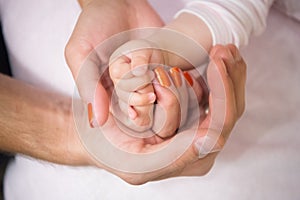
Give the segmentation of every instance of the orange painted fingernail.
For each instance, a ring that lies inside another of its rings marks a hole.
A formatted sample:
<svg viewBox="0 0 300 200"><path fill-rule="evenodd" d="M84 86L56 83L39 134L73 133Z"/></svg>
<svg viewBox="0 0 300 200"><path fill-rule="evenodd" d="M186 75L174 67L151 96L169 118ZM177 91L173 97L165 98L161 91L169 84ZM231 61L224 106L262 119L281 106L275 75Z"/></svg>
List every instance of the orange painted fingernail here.
<svg viewBox="0 0 300 200"><path fill-rule="evenodd" d="M163 68L162 67L158 67L154 69L154 71L156 75L157 79L160 84L161 85L165 87L169 87L171 84L171 83L167 74Z"/></svg>
<svg viewBox="0 0 300 200"><path fill-rule="evenodd" d="M173 67L172 70L174 70L178 72L181 72L181 69L177 67Z"/></svg>
<svg viewBox="0 0 300 200"><path fill-rule="evenodd" d="M90 103L88 103L88 119L91 127L94 128L93 123L93 117L94 119L92 104Z"/></svg>
<svg viewBox="0 0 300 200"><path fill-rule="evenodd" d="M182 84L180 73L181 70L179 68L175 67L173 68L171 68L170 71L171 76L176 87L179 88Z"/></svg>
<svg viewBox="0 0 300 200"><path fill-rule="evenodd" d="M186 72L183 72L184 76L187 81L188 83L189 81L190 86L193 86L193 80L191 76L188 72L184 71Z"/></svg>

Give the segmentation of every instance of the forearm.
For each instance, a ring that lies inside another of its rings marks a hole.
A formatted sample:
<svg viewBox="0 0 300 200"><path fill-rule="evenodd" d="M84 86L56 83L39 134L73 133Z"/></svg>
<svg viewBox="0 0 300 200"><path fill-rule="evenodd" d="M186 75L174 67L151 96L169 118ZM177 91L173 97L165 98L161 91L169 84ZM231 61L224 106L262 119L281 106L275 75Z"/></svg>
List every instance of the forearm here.
<svg viewBox="0 0 300 200"><path fill-rule="evenodd" d="M158 47L162 49L169 50L164 52L164 56L165 64L172 66L177 66L183 69L190 69L191 63L187 62L186 58L193 60L196 65L200 65L204 62L207 57L208 53L212 47L212 36L210 31L206 25L202 20L195 16L191 14L186 13L182 13L176 18L162 29L158 31L149 37L147 39L155 43ZM176 52L175 54L170 52L168 51Z"/></svg>
<svg viewBox="0 0 300 200"><path fill-rule="evenodd" d="M213 0L209 1L203 0L191 0L186 6L185 8L178 12L173 21L168 25L165 28L176 31L185 35L196 42L200 46L209 52L212 46L218 44L225 45L231 43L235 44L237 47L247 45L250 36L259 34L264 30L266 23L266 19L268 12L273 0L240 1L227 1ZM187 41L183 38L181 41L173 39L167 34L156 34L150 38L151 40L164 48L171 49L177 48L177 52L193 52L189 45L186 45ZM178 57L169 53L165 56L166 64L171 66L180 65L184 68L188 63ZM178 50L179 45L182 49ZM202 57L197 58L201 61Z"/></svg>
<svg viewBox="0 0 300 200"><path fill-rule="evenodd" d="M181 10L177 13L175 17L183 13L188 13L193 15L197 17L203 21L208 27L212 35L213 41L213 45L219 44L224 45L231 43L235 44L238 47L247 45L250 37L253 35L257 35L263 32L265 28L266 24L266 19L268 15L268 11L274 0L263 0L241 1L233 1L211 0L188 0L186 4L185 8Z"/></svg>
<svg viewBox="0 0 300 200"><path fill-rule="evenodd" d="M80 159L80 151L78 151L78 156L69 156L77 151L75 146L70 146L76 138L72 134L73 129L70 111L71 111L71 99L57 94L47 92L0 74L0 132L0 150L3 151L15 153L20 153L46 160L58 163L71 164L76 164Z"/></svg>

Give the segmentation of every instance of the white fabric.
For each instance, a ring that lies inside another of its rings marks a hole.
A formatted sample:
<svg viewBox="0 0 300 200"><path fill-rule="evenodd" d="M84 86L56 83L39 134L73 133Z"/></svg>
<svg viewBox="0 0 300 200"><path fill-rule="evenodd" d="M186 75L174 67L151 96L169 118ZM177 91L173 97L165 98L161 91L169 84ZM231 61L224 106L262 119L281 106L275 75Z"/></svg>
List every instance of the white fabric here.
<svg viewBox="0 0 300 200"><path fill-rule="evenodd" d="M218 158L212 171L206 177L180 178L171 179L139 186L131 186L125 183L118 178L102 170L90 167L71 167L47 163L18 155L15 160L10 163L5 178L5 200L78 200L97 200L101 199L110 200L128 199L133 200L147 199L151 200L186 199L197 200L201 199L210 200L254 199L259 200L271 199L276 200L288 199L293 200L299 199L300 159L297 151L300 145L299 128L300 114L299 110L300 102L300 57L298 56L300 40L299 35L300 29L299 24L272 10L265 33L259 37L252 39L248 47L244 49L243 53L248 64L247 107L246 113L235 128L229 141L224 150ZM0 5L4 32L15 77L46 89L72 94L74 85L63 55L64 47L70 35L80 10L75 0L17 0L13 1L1 0ZM159 5L164 4L162 0L154 0L153 5L158 9L165 19L171 19L182 3L173 1L165 13Z"/></svg>
<svg viewBox="0 0 300 200"><path fill-rule="evenodd" d="M262 33L265 28L265 22L268 12L269 8L273 1L274 0L253 0L249 1L225 0L209 0L211 1L203 0L190 0L185 8L177 13L176 17L184 12L193 14L197 16L206 23L212 34L213 40L213 45L220 44L224 44L233 43L237 46L243 46L248 44L249 37L253 34L256 35Z"/></svg>

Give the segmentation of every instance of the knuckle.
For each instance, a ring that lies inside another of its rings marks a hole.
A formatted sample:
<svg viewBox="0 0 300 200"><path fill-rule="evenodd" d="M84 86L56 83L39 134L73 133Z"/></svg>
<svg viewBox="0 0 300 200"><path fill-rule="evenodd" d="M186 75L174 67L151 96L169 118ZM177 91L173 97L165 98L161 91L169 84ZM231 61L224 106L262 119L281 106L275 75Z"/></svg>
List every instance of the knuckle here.
<svg viewBox="0 0 300 200"><path fill-rule="evenodd" d="M238 47L237 49L236 45L232 44L229 44L225 46L233 52L231 53L235 53L234 54L238 52Z"/></svg>
<svg viewBox="0 0 300 200"><path fill-rule="evenodd" d="M110 65L109 69L109 73L112 80L115 80L118 76L119 78L119 73L115 66L114 65L113 63L112 65Z"/></svg>

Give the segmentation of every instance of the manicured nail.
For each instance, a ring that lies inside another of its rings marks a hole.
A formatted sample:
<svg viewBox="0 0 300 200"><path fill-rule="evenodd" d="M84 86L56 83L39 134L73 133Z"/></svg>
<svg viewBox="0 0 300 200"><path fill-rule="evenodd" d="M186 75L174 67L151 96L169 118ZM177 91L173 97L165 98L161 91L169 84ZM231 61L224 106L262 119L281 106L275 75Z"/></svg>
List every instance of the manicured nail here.
<svg viewBox="0 0 300 200"><path fill-rule="evenodd" d="M184 71L186 72L183 72L185 78L190 85L191 86L193 86L193 80L191 76L188 72Z"/></svg>
<svg viewBox="0 0 300 200"><path fill-rule="evenodd" d="M178 67L174 67L170 69L176 71L178 72L181 72L182 70Z"/></svg>
<svg viewBox="0 0 300 200"><path fill-rule="evenodd" d="M89 123L92 128L94 128L94 124L93 126L94 122L94 118L92 104L90 103L88 103L88 117Z"/></svg>
<svg viewBox="0 0 300 200"><path fill-rule="evenodd" d="M178 88L181 87L182 83L180 74L181 72L181 71L178 67L174 67L170 69L170 74L176 87Z"/></svg>
<svg viewBox="0 0 300 200"><path fill-rule="evenodd" d="M165 87L170 87L171 83L167 74L163 68L164 67L158 67L154 69L154 71L156 75L157 79L160 84L161 85Z"/></svg>

